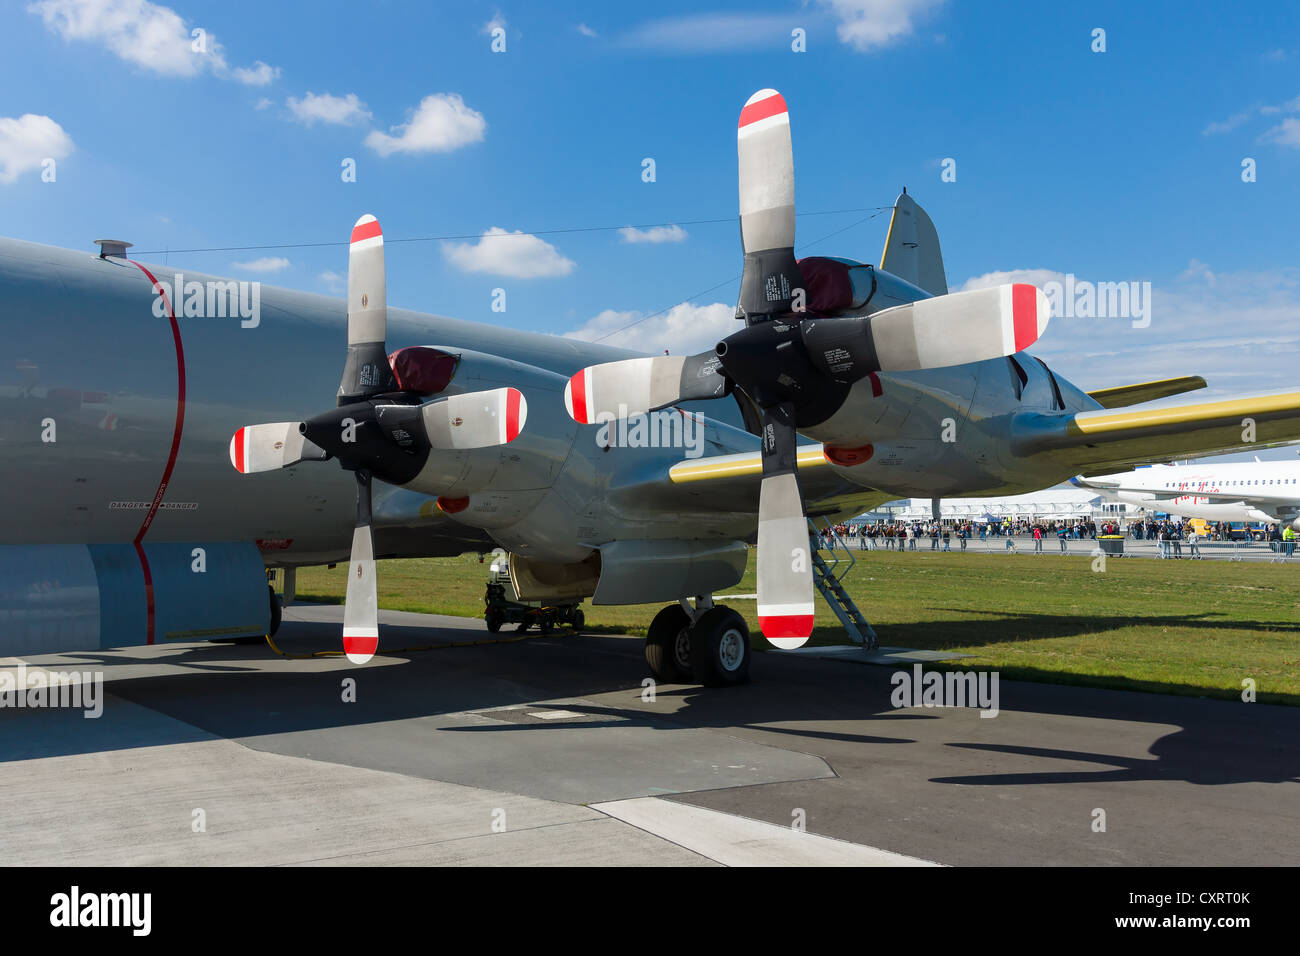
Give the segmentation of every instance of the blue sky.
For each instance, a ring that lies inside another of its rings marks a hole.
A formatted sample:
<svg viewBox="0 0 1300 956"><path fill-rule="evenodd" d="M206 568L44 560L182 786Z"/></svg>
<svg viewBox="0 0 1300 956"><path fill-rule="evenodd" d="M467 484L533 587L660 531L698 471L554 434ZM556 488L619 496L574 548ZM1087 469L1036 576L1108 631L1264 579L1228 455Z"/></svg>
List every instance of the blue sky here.
<svg viewBox="0 0 1300 956"><path fill-rule="evenodd" d="M797 251L878 260L889 214L861 221L907 186L939 227L951 287L988 281L991 273L1153 283L1152 324L1134 329L1126 318L1057 319L1036 351L1084 388L1199 371L1218 394L1293 388L1300 359L1300 8L1289 4L1027 4L916 0L624 5L600 3L148 3L143 0L42 0L5 5L0 28L0 234L81 249L103 235L129 239L139 251L344 241L355 218L371 211L385 226L391 304L520 328L594 336L682 302L608 342L685 352L727 333L741 265L736 210L735 120L747 96L766 85L782 90L791 109L800 212L868 209L800 218ZM347 252L344 246L142 255L193 269L337 295ZM678 223L677 241L627 242L617 230L552 234L548 229ZM395 238L481 234L491 229L541 231L536 238L394 243ZM40 160L54 154L56 181L42 182ZM504 28L506 52L492 52L491 24ZM956 182L940 182L942 159L956 159ZM194 28L206 30L207 52L189 50ZM357 182L340 180L343 159L356 159ZM494 288L506 289L506 312L490 311ZM1257 181L1242 182L1242 160L1255 159ZM806 31L806 53L791 50L793 29ZM655 159L655 182L641 181L644 158ZM1093 52L1093 29L1105 29L1106 52Z"/></svg>

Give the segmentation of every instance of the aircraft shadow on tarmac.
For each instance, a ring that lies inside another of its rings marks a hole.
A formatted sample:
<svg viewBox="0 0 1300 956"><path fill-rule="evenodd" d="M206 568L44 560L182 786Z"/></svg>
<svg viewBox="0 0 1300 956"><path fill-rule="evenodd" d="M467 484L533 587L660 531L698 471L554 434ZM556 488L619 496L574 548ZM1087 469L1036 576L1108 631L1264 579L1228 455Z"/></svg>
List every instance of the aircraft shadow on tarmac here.
<svg viewBox="0 0 1300 956"><path fill-rule="evenodd" d="M952 710L896 710L889 704L893 669L763 653L754 658L752 685L720 690L662 684L656 691L664 710L642 700L641 642L618 637L559 635L514 643L392 654L358 669L337 658L285 662L264 646L182 645L165 656L145 658L128 651L80 652L43 664L51 669L103 669L108 717L117 697L175 719L115 722L83 720L77 712L0 710L0 761L151 746L217 737L246 740L254 747L260 737L498 709L614 693L621 696L612 703L561 705L581 717L541 722L498 722L432 727L429 733L483 734L638 726L661 730L712 729L778 746L788 737L790 749L819 755L819 741L896 747L919 743L911 736L855 733L854 722L907 721L914 730L957 715ZM1247 782L1283 782L1300 780L1300 709L1080 687L1004 681L1001 694L1002 721L977 721L983 736L995 725L1024 740L1025 720L1044 715L1141 722L1178 727L1154 741L1146 758L985 742L945 741L948 746L1097 764L1097 771L980 774L932 780L948 784L1023 785L1115 780L1183 781L1212 785ZM392 628L384 631L390 647L426 640L449 642L485 637L480 624L467 621L465 628ZM282 637L287 650L301 652L327 646L319 630L301 624ZM343 703L340 687L346 677L357 679L357 702ZM1094 740L1104 741L1105 726L1099 725ZM117 668L131 668L131 674L114 678ZM62 719L57 729L40 721Z"/></svg>

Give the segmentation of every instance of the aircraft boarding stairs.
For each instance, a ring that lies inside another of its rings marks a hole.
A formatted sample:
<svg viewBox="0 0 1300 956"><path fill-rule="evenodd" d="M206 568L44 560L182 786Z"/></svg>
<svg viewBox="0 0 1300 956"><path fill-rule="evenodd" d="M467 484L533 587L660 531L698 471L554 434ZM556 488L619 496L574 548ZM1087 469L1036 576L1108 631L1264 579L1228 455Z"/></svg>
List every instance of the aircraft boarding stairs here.
<svg viewBox="0 0 1300 956"><path fill-rule="evenodd" d="M856 562L851 550L835 531L833 525L823 517L819 526L816 519L807 519L813 534L814 547L810 549L813 562L813 576L815 585L839 620L852 641L867 650L875 650L879 646L876 634L843 586L842 581ZM829 560L823 556L822 547L826 547ZM823 528L829 533L823 535Z"/></svg>

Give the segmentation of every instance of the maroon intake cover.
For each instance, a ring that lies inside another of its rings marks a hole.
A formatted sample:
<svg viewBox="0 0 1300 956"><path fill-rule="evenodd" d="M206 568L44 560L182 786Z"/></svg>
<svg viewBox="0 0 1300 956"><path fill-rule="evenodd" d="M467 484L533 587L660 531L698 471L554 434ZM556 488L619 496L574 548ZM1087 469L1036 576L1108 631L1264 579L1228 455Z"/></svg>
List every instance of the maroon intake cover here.
<svg viewBox="0 0 1300 956"><path fill-rule="evenodd" d="M425 394L436 394L444 390L452 379L459 363L459 357L430 347L408 347L396 351L388 356L399 390Z"/></svg>
<svg viewBox="0 0 1300 956"><path fill-rule="evenodd" d="M853 301L853 287L848 265L836 260L823 257L808 257L798 261L807 294L806 311L817 314L830 314L851 308Z"/></svg>

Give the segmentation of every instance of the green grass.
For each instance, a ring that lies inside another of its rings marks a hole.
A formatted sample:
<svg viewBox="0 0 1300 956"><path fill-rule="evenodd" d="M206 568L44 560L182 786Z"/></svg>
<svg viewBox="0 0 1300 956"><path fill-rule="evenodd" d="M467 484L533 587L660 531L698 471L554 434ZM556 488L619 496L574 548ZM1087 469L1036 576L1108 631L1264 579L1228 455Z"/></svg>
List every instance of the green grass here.
<svg viewBox="0 0 1300 956"><path fill-rule="evenodd" d="M1085 556L934 553L863 552L844 584L885 645L973 654L949 665L958 669L996 669L1006 678L1240 699L1243 678L1255 679L1260 701L1300 705L1300 628L1297 624L1299 570L1288 566L1210 561L1108 560L1103 573L1093 572L1093 559ZM474 555L459 558L385 561L379 567L381 608L481 617L487 569ZM587 630L641 634L661 605L587 607ZM297 590L302 600L341 602L347 567L299 569ZM814 644L848 643L834 616L819 598ZM753 600L731 603L749 621L757 650L767 646L758 632ZM753 560L736 593L754 592Z"/></svg>

